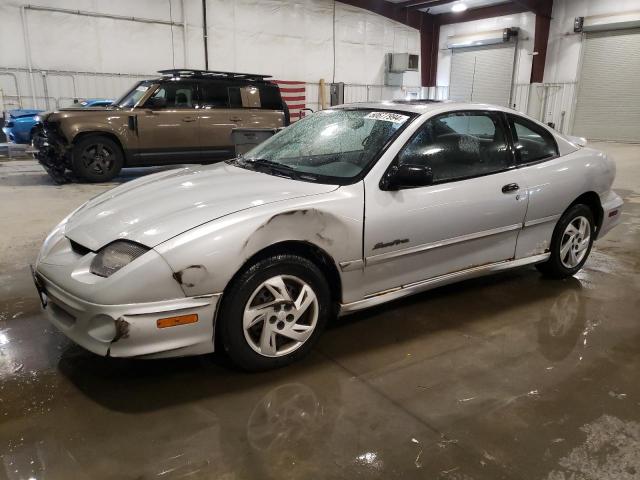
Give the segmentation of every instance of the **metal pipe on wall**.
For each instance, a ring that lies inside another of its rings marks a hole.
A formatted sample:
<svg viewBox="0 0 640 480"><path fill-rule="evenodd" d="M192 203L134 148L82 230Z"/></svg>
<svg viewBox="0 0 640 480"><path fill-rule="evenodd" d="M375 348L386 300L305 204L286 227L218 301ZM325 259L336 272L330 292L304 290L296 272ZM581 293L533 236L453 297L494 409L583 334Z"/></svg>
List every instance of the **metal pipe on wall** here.
<svg viewBox="0 0 640 480"><path fill-rule="evenodd" d="M48 88L47 79L47 75L46 71L41 71L42 80L43 84L43 88L44 96L45 100L46 110L50 110L50 106Z"/></svg>
<svg viewBox="0 0 640 480"><path fill-rule="evenodd" d="M26 14L26 6L22 5L20 9L21 18L23 30L23 37L24 43L25 53L29 75L32 99L33 103L33 108L37 108L36 91L35 86L35 82L33 76L32 62L31 57L30 38L28 24Z"/></svg>
<svg viewBox="0 0 640 480"><path fill-rule="evenodd" d="M22 108L22 98L17 77L18 76L14 73L6 71L0 71L0 75L3 75L10 76L13 78L19 108Z"/></svg>
<svg viewBox="0 0 640 480"><path fill-rule="evenodd" d="M183 19L183 68L188 68L188 29L186 13L184 0L181 0L182 13Z"/></svg>
<svg viewBox="0 0 640 480"><path fill-rule="evenodd" d="M157 77L157 73L129 73L107 72L92 72L88 71L66 70L47 69L48 75L67 75L71 76L76 75L84 75L118 77ZM20 67L2 67L3 70L9 72L29 72L28 68Z"/></svg>
<svg viewBox="0 0 640 480"><path fill-rule="evenodd" d="M77 97L77 91L75 78L73 74L69 73L62 72L56 71L50 71L52 70L48 71L48 75L63 76L65 76L71 78L72 82L73 93L74 97Z"/></svg>
<svg viewBox="0 0 640 480"><path fill-rule="evenodd" d="M207 21L207 17L206 0L202 0L203 24L203 34L204 48L205 70L208 70L209 66L208 57L208 44Z"/></svg>
<svg viewBox="0 0 640 480"><path fill-rule="evenodd" d="M110 14L78 10L44 6L38 5L27 5L20 7L25 9L69 14L83 16L121 20L143 23L157 24L182 27L183 25L177 22L156 19Z"/></svg>

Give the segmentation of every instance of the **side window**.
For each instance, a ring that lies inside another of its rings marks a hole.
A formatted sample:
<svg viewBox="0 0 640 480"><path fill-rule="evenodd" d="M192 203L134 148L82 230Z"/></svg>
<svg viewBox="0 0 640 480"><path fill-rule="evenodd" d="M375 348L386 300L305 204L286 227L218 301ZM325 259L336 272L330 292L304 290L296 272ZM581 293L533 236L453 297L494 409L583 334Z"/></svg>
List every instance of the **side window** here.
<svg viewBox="0 0 640 480"><path fill-rule="evenodd" d="M529 163L557 156L558 152L556 143L552 135L543 128L530 121L520 117L509 115L512 130L514 137L514 145L516 149L518 163Z"/></svg>
<svg viewBox="0 0 640 480"><path fill-rule="evenodd" d="M200 107L205 109L218 108L227 108L229 103L228 85L223 83L211 82L202 82L200 85Z"/></svg>
<svg viewBox="0 0 640 480"><path fill-rule="evenodd" d="M511 158L504 132L497 116L489 112L454 112L427 120L416 135L411 139L398 156L399 164L418 164L428 166L432 169L434 182L445 182L493 173L507 169L511 166Z"/></svg>
<svg viewBox="0 0 640 480"><path fill-rule="evenodd" d="M147 101L145 105L151 108L158 109L162 108L169 109L186 109L194 108L195 98L193 84L181 82L167 83L160 86L152 96Z"/></svg>
<svg viewBox="0 0 640 480"><path fill-rule="evenodd" d="M261 100L258 88L251 86L244 86L240 87L229 87L228 90L230 108L261 108Z"/></svg>
<svg viewBox="0 0 640 480"><path fill-rule="evenodd" d="M282 109L282 102L280 93L279 88L275 85L265 85L259 87L260 95L261 105L263 109L280 110Z"/></svg>

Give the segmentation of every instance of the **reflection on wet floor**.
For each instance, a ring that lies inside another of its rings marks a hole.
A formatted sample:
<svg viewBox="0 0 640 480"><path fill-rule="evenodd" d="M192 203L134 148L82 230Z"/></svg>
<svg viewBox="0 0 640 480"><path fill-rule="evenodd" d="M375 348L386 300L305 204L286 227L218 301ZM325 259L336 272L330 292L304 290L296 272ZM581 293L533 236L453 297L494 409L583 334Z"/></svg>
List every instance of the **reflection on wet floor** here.
<svg viewBox="0 0 640 480"><path fill-rule="evenodd" d="M532 267L442 288L334 321L309 359L279 371L247 375L233 370L217 355L182 359L143 361L99 358L75 346L45 322L25 266L17 265L0 272L0 479L296 478L545 479L549 480L640 479L640 295L640 229L640 201L625 206L624 224L598 245L584 270L574 278L556 282L541 278Z"/></svg>

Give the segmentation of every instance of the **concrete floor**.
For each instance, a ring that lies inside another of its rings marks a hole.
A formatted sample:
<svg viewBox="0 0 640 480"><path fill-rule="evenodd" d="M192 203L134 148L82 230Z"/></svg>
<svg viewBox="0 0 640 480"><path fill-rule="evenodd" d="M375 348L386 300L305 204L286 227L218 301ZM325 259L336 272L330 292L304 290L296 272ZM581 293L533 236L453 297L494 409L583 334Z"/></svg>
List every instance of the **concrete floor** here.
<svg viewBox="0 0 640 480"><path fill-rule="evenodd" d="M54 185L33 161L0 163L0 479L91 479L210 478L223 479L350 478L620 480L640 479L640 145L598 144L615 155L618 162L617 190L626 200L622 225L597 244L583 271L567 281L546 281L531 267L439 289L333 322L312 355L302 363L273 372L249 375L230 370L218 356L159 361L116 360L97 357L70 343L45 321L27 270L48 230L73 207L113 185Z"/></svg>

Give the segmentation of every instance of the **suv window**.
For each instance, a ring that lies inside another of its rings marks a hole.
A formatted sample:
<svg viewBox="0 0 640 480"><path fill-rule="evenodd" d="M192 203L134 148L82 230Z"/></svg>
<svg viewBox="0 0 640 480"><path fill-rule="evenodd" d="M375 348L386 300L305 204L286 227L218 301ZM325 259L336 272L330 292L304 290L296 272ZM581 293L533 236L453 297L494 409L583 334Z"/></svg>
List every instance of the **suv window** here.
<svg viewBox="0 0 640 480"><path fill-rule="evenodd" d="M427 120L398 156L398 164L416 164L428 166L432 169L434 182L446 182L503 171L511 166L511 156L506 138L498 116L490 112L471 111L473 112L453 112Z"/></svg>
<svg viewBox="0 0 640 480"><path fill-rule="evenodd" d="M228 88L229 104L231 108L257 108L275 110L283 110L279 87L275 85L261 85L257 87L251 86L232 86Z"/></svg>
<svg viewBox="0 0 640 480"><path fill-rule="evenodd" d="M260 93L261 105L263 109L282 110L282 101L279 88L275 85L265 85L259 87Z"/></svg>
<svg viewBox="0 0 640 480"><path fill-rule="evenodd" d="M193 84L187 83L181 81L162 84L146 102L156 108L179 109L186 109L194 108L195 100L195 89Z"/></svg>
<svg viewBox="0 0 640 480"><path fill-rule="evenodd" d="M509 119L514 139L514 143L518 163L529 163L554 157L558 155L558 149L554 138L547 130L524 118L511 115L509 115Z"/></svg>
<svg viewBox="0 0 640 480"><path fill-rule="evenodd" d="M228 84L224 83L208 82L202 82L200 85L200 106L203 108L224 108L228 107L229 103Z"/></svg>

